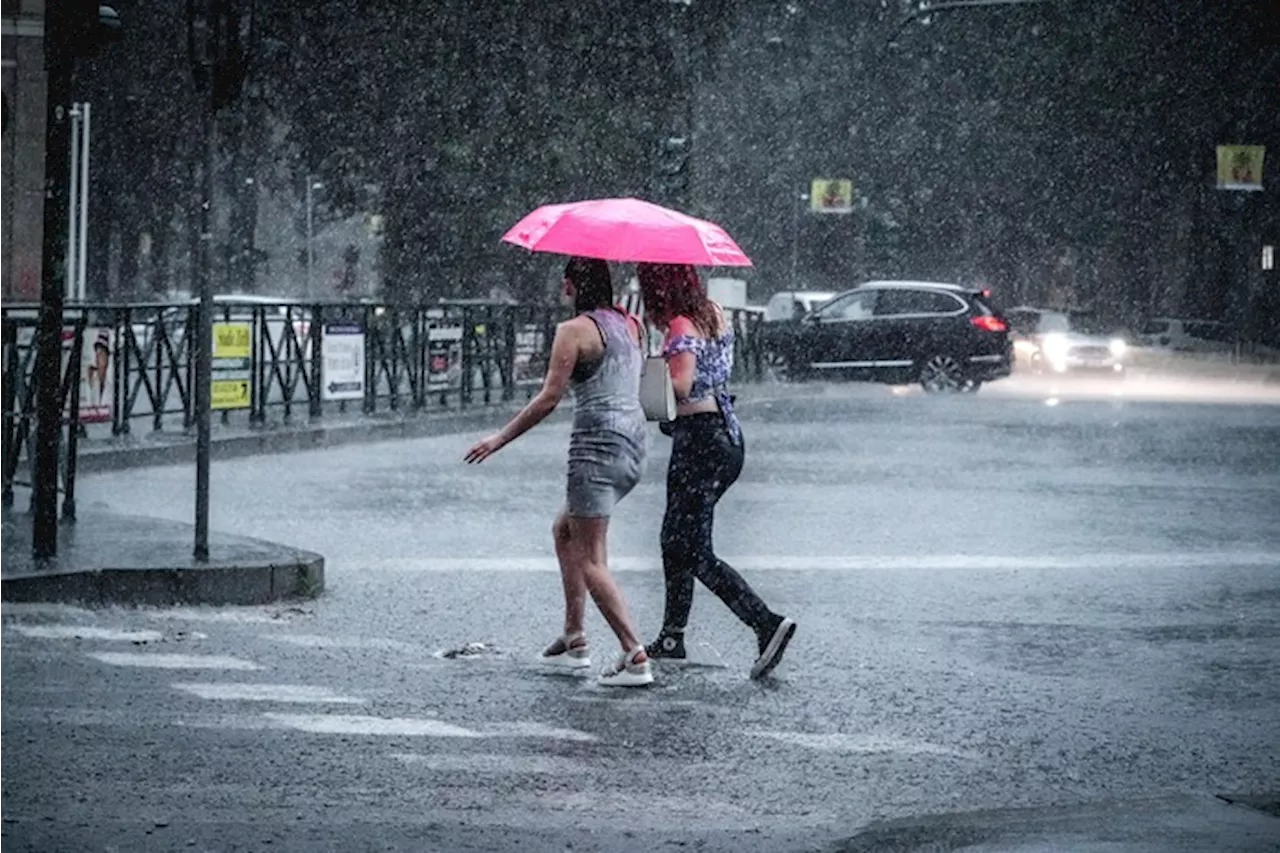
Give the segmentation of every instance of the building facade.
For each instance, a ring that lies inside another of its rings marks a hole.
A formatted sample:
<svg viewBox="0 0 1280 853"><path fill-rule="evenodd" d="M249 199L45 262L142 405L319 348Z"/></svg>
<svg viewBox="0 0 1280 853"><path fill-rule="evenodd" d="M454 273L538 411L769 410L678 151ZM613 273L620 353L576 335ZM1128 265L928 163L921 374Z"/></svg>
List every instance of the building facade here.
<svg viewBox="0 0 1280 853"><path fill-rule="evenodd" d="M2 233L0 240L2 290L4 302L37 301L40 293L43 210L45 111L46 106L43 37L44 0L5 0L2 7L1 50L3 108L2 156L3 208L0 218Z"/></svg>

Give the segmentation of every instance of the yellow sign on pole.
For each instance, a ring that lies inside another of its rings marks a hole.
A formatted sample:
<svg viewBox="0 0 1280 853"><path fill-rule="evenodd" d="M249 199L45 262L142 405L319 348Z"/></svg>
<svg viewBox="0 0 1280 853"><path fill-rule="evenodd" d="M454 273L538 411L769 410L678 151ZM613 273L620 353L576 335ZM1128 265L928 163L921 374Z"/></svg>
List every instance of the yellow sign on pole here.
<svg viewBox="0 0 1280 853"><path fill-rule="evenodd" d="M230 410L250 408L252 404L252 324L240 322L213 323L211 399L212 410Z"/></svg>
<svg viewBox="0 0 1280 853"><path fill-rule="evenodd" d="M212 359L251 359L251 323L214 323L213 328L213 344Z"/></svg>
<svg viewBox="0 0 1280 853"><path fill-rule="evenodd" d="M1217 149L1217 185L1219 189L1243 191L1262 191L1262 175L1265 146L1245 145L1219 145Z"/></svg>
<svg viewBox="0 0 1280 853"><path fill-rule="evenodd" d="M249 408L251 404L250 381L246 379L213 379L211 385L211 409L216 410L231 410Z"/></svg>
<svg viewBox="0 0 1280 853"><path fill-rule="evenodd" d="M829 214L848 214L852 212L853 206L853 185L851 180L843 179L814 179L811 184L810 205L811 212Z"/></svg>

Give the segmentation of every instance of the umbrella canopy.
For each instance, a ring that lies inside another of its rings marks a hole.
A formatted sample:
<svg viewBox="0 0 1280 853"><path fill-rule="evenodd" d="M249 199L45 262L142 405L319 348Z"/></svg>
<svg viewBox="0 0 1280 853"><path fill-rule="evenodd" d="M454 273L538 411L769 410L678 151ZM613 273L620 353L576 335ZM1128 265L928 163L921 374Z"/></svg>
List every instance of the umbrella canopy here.
<svg viewBox="0 0 1280 853"><path fill-rule="evenodd" d="M593 200L542 206L523 218L503 236L502 240L532 251L589 257L611 261L686 264L702 266L751 266L752 262L721 226L648 202L633 198Z"/></svg>

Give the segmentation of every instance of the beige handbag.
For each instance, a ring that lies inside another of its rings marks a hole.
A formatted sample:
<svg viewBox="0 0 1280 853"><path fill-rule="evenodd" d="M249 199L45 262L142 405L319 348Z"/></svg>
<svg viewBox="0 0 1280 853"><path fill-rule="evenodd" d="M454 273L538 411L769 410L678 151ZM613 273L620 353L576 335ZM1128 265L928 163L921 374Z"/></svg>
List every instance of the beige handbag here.
<svg viewBox="0 0 1280 853"><path fill-rule="evenodd" d="M640 383L640 401L647 419L660 422L673 421L676 417L676 404L673 385L665 357L658 355L645 357Z"/></svg>

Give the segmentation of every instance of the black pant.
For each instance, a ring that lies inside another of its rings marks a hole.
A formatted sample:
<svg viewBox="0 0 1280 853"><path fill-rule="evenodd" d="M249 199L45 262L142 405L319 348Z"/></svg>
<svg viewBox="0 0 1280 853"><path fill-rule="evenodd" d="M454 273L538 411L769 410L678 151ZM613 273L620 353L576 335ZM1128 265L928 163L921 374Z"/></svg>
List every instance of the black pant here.
<svg viewBox="0 0 1280 853"><path fill-rule="evenodd" d="M724 493L740 476L746 451L741 438L734 442L720 412L678 417L671 430L673 445L667 480L667 504L663 523L661 542L666 588L665 629L684 629L691 609L695 577L720 598L738 618L758 632L763 631L776 617L738 572L715 555L712 538L715 506Z"/></svg>

